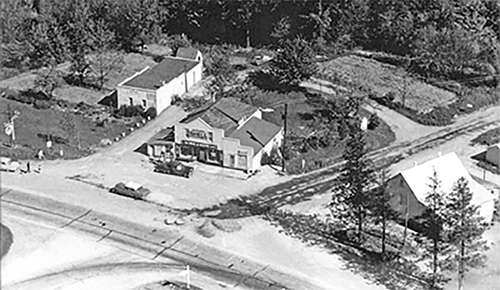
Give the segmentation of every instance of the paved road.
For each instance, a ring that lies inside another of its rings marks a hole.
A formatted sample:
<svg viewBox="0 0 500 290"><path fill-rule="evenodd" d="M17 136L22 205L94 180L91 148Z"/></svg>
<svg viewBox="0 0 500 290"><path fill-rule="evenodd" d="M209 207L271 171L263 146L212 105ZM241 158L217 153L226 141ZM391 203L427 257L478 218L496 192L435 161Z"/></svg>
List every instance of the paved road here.
<svg viewBox="0 0 500 290"><path fill-rule="evenodd" d="M166 230L165 228L154 228L135 223L80 206L63 203L52 199L15 190L2 189L1 198L3 213L7 215L9 211L20 212L24 216L55 225L61 228L70 227L86 234L97 236L108 241L130 248L135 253L156 262L169 261L176 261L184 265L188 264L197 272L220 281L236 286L243 286L250 289L321 289L316 286L284 273L279 272L269 267L250 260L239 257L185 238L179 232Z"/></svg>

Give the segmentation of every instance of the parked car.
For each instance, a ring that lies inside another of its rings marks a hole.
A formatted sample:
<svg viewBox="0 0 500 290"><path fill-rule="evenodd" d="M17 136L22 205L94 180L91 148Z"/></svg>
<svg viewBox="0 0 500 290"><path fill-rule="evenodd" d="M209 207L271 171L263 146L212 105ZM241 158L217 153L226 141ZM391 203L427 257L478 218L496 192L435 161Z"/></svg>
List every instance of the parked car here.
<svg viewBox="0 0 500 290"><path fill-rule="evenodd" d="M154 170L155 172L174 175L181 176L188 178L191 176L194 169L193 167L185 165L183 163L173 160L175 161L168 161L156 166Z"/></svg>
<svg viewBox="0 0 500 290"><path fill-rule="evenodd" d="M148 189L137 183L131 182L126 183L119 182L121 183L117 183L114 187L110 189L110 192L116 194L141 200L145 198L151 191Z"/></svg>
<svg viewBox="0 0 500 290"><path fill-rule="evenodd" d="M1 171L14 172L20 167L20 163L16 161L12 161L10 158L6 157L0 157L0 169Z"/></svg>

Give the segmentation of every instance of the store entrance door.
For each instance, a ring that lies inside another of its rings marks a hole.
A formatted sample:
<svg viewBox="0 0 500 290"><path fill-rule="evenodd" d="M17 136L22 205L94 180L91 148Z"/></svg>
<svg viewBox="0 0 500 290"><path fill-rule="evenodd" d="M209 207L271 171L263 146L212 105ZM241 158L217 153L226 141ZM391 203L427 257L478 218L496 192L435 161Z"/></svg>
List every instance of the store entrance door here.
<svg viewBox="0 0 500 290"><path fill-rule="evenodd" d="M206 162L207 158L207 152L203 149L200 148L199 152L198 159L200 162Z"/></svg>

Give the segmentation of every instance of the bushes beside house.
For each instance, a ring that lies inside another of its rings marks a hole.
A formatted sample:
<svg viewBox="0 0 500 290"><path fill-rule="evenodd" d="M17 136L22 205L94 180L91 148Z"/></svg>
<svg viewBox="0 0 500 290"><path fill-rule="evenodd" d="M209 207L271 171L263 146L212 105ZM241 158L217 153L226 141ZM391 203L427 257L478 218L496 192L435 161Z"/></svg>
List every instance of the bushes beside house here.
<svg viewBox="0 0 500 290"><path fill-rule="evenodd" d="M488 146L500 143L500 128L496 128L491 130L490 130L481 134L477 137L471 140L472 145L486 145Z"/></svg>

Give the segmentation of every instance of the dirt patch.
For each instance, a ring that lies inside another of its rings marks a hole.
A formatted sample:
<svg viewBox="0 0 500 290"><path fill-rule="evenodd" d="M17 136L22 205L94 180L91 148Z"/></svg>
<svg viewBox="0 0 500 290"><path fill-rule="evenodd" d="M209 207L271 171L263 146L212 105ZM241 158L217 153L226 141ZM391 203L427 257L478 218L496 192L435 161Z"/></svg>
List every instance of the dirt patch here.
<svg viewBox="0 0 500 290"><path fill-rule="evenodd" d="M377 61L357 56L345 56L326 62L320 64L320 74L324 77L336 83L353 85L361 88L374 94L378 97L382 97L388 93L393 93L397 102L403 102L404 95L404 105L421 113L430 111L432 108L449 104L456 100L456 95L450 92L428 84L412 77L404 71L392 65L381 63Z"/></svg>

